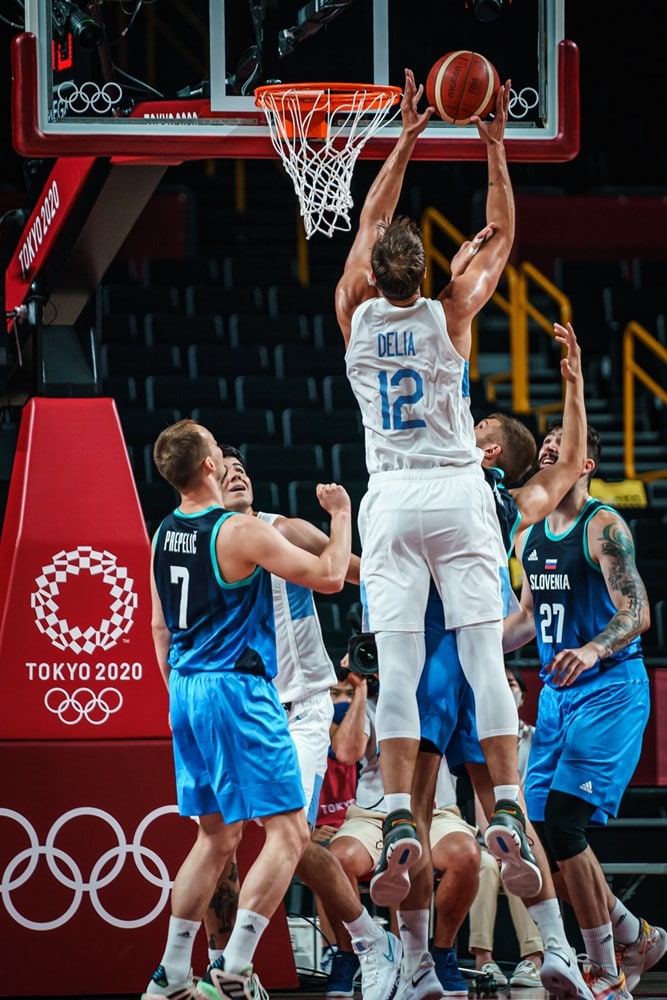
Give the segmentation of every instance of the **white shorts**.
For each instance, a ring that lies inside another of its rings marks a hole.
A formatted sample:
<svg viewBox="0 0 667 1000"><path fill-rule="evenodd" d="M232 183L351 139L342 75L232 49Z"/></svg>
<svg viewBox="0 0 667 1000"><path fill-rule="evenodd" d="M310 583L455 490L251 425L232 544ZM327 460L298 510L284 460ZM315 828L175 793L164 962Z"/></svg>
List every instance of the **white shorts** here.
<svg viewBox="0 0 667 1000"><path fill-rule="evenodd" d="M321 788L327 766L328 751L330 744L330 728L333 718L333 702L328 689L301 701L291 703L288 712L288 728L296 749L300 768L309 824L314 826L318 808Z"/></svg>
<svg viewBox="0 0 667 1000"><path fill-rule="evenodd" d="M359 509L359 528L362 547L361 575L367 592L369 631L422 631L430 581L434 580L443 601L446 627L451 628L500 620L502 616L500 573L502 542L492 493L484 478L481 467L476 465L460 469L451 467L425 470L406 470L374 474Z"/></svg>

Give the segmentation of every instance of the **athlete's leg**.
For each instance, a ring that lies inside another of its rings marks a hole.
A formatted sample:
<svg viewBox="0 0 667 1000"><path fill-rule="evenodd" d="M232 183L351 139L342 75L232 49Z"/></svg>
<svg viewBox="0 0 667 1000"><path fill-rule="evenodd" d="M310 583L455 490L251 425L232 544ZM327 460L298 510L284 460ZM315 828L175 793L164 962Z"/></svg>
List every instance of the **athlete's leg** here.
<svg viewBox="0 0 667 1000"><path fill-rule="evenodd" d="M225 824L220 813L199 816L196 841L177 873L171 892L171 912L166 945L160 963L146 992L145 996L173 991L181 985L185 989L191 980L190 975L193 948L196 935L221 871L234 854L242 831L243 823Z"/></svg>

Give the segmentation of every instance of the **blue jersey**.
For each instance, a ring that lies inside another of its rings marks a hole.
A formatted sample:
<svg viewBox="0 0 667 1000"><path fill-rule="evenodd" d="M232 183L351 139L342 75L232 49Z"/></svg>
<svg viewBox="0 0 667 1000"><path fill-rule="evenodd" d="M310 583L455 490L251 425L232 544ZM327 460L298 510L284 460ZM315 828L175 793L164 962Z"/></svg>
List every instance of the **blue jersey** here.
<svg viewBox="0 0 667 1000"><path fill-rule="evenodd" d="M604 629L616 612L600 568L590 557L587 540L587 528L592 517L601 509L611 509L596 500L589 499L572 525L562 535L553 535L545 519L527 529L522 559L523 568L533 596L538 651L542 667L541 676L546 684L556 688L551 674L544 669L559 651L566 648L577 648L588 642ZM595 667L585 671L575 680L573 686L586 684L617 665L641 657L641 644L638 636L624 648L598 662Z"/></svg>
<svg viewBox="0 0 667 1000"><path fill-rule="evenodd" d="M177 510L168 515L160 525L153 542L153 563L156 585L171 638L168 661L172 669L184 673L211 671L236 671L272 678L276 675L276 646L270 573L259 567L246 579L230 584L222 579L216 558L216 539L221 526L228 517L242 516L213 506L202 512L186 515Z"/></svg>
<svg viewBox="0 0 667 1000"><path fill-rule="evenodd" d="M514 538L521 519L521 513L513 497L505 487L502 481L504 477L503 471L494 467L490 468L484 467L483 471L485 478L491 489L494 497L496 512L506 553L509 559L514 543Z"/></svg>

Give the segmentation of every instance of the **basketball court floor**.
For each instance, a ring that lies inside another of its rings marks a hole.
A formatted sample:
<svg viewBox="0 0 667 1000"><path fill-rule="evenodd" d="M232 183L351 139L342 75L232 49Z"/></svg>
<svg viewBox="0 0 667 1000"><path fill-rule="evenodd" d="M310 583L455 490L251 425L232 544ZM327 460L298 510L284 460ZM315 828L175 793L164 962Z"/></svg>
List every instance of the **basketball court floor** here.
<svg viewBox="0 0 667 1000"><path fill-rule="evenodd" d="M298 990L271 990L271 997L287 1000L318 1000L325 995L325 978L309 975L300 977L300 986ZM633 996L645 1000L662 1000L667 997L667 971L648 972L634 991ZM548 994L542 989L522 988L520 989L504 989L493 995L502 1000L546 1000ZM77 1000L139 1000L140 990L136 994L108 995L93 993L77 998ZM62 1000L62 997L35 996L31 997L24 997L23 1000ZM355 997L360 1000L361 995L358 990ZM476 994L470 993L472 999Z"/></svg>

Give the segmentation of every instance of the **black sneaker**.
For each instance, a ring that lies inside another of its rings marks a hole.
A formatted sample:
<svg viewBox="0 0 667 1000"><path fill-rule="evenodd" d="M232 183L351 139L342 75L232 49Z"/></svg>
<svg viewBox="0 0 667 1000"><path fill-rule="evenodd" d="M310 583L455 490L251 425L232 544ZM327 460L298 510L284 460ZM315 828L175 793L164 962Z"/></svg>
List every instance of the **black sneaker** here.
<svg viewBox="0 0 667 1000"><path fill-rule="evenodd" d="M416 830L416 824L414 818L409 810L395 810L387 815L383 823L383 845L381 855L370 883L370 897L376 905L386 907L396 906L402 902L408 894L410 887L408 869L421 857L422 849Z"/></svg>
<svg viewBox="0 0 667 1000"><path fill-rule="evenodd" d="M501 862L501 878L504 886L508 891L521 898L532 898L538 894L542 886L542 877L527 840L524 814L518 803L510 800L499 800L496 804L488 827L484 835L487 848L494 857Z"/></svg>

